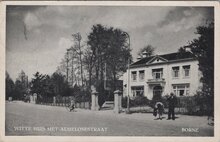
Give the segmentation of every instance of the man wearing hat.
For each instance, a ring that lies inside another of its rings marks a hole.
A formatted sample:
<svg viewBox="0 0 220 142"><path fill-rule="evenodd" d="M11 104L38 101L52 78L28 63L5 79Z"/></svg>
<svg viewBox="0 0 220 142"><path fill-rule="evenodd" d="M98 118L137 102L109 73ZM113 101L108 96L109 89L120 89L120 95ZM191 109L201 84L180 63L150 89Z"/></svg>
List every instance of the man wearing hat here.
<svg viewBox="0 0 220 142"><path fill-rule="evenodd" d="M167 100L168 102L168 119L166 120L170 120L171 118L172 115L172 120L175 120L175 108L177 101L177 99L175 95L173 94L175 93L170 93L170 95Z"/></svg>

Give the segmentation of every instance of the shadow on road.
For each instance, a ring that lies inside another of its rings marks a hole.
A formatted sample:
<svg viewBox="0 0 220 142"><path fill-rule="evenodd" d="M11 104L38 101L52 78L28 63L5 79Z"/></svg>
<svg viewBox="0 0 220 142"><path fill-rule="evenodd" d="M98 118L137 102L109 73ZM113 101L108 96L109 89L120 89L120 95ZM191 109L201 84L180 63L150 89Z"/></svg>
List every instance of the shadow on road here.
<svg viewBox="0 0 220 142"><path fill-rule="evenodd" d="M155 118L154 120L162 120L166 118L167 117L163 117L159 118ZM175 120L179 118L180 117L175 117ZM169 120L173 120L171 119L166 119Z"/></svg>

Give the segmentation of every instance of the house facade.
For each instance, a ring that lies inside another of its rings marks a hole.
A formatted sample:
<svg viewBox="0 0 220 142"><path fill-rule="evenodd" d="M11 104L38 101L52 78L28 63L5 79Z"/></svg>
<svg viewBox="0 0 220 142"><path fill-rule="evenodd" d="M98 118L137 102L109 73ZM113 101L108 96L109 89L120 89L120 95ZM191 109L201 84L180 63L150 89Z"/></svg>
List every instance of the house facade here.
<svg viewBox="0 0 220 142"><path fill-rule="evenodd" d="M123 96L127 96L129 91L129 96L132 98L138 96L145 96L149 99L152 99L154 95L158 95L163 96L171 93L172 91L177 96L191 96L196 94L196 92L202 85L200 81L201 76L201 72L199 70L198 62L190 52L186 52L182 53L173 53L148 57L143 58L130 65L129 73L128 71L124 74L123 79Z"/></svg>

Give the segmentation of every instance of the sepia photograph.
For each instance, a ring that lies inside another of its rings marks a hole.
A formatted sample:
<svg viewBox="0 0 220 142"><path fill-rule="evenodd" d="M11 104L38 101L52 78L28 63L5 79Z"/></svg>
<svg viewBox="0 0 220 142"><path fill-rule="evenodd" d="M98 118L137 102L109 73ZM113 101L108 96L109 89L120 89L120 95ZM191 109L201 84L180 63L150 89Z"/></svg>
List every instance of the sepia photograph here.
<svg viewBox="0 0 220 142"><path fill-rule="evenodd" d="M215 6L173 5L169 6L145 5L102 4L82 5L78 4L64 5L57 3L53 5L48 4L38 5L28 3L24 4L5 4L5 61L4 80L5 84L4 105L5 118L4 122L5 136L94 136L171 137L214 137L216 124L215 117L214 100L216 99L215 86L215 36L216 25Z"/></svg>

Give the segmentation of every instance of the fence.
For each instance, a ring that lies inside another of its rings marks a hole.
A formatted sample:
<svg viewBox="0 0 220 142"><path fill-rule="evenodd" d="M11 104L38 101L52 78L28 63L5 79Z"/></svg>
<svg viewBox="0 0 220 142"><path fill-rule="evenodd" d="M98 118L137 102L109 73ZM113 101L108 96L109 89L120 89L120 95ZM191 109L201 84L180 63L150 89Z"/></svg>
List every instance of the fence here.
<svg viewBox="0 0 220 142"><path fill-rule="evenodd" d="M211 115L213 110L211 107L211 102L207 102L207 99L202 96L191 96L189 97L178 97L177 100L177 112L182 114L197 115Z"/></svg>
<svg viewBox="0 0 220 142"><path fill-rule="evenodd" d="M186 96L184 97L177 97L177 102L175 110L176 113L179 114L198 115L209 115L214 110L210 109L209 103L205 102L204 103L204 98L196 96ZM163 103L165 107L165 113L169 112L168 111L168 106L167 99L164 97L159 100L149 100L145 97L138 97L133 100L130 100L130 108L131 112L136 112L151 113L153 112L153 108L156 102L159 101ZM122 101L122 107L126 108L127 106L127 98L123 98Z"/></svg>
<svg viewBox="0 0 220 142"><path fill-rule="evenodd" d="M37 100L37 104L47 105L54 106L62 106L64 107L69 105L71 100L73 97L68 96L66 97L57 96L55 97L50 97L38 98ZM90 109L91 107L91 103L88 101L84 101L80 102L76 102L75 104L75 108Z"/></svg>

